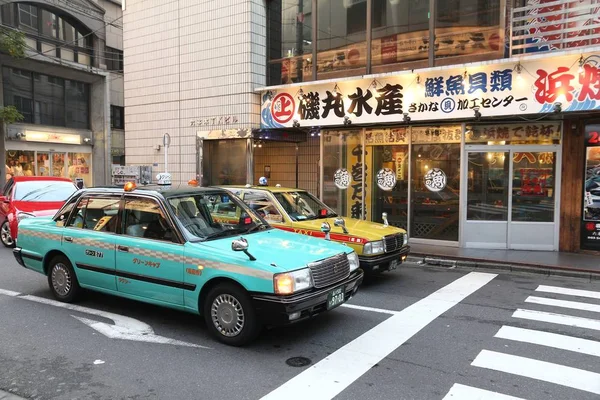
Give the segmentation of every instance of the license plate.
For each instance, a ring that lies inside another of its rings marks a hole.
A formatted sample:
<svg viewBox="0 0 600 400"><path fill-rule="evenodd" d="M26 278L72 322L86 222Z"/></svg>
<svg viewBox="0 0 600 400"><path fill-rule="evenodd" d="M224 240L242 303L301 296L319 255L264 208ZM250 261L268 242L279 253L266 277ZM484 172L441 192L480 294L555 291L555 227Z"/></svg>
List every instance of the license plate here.
<svg viewBox="0 0 600 400"><path fill-rule="evenodd" d="M394 260L390 262L389 269L392 270L396 269L398 264L398 261L396 260Z"/></svg>
<svg viewBox="0 0 600 400"><path fill-rule="evenodd" d="M327 309L329 310L340 305L340 304L344 303L345 298L344 294L345 294L344 286L341 286L329 292L327 300Z"/></svg>

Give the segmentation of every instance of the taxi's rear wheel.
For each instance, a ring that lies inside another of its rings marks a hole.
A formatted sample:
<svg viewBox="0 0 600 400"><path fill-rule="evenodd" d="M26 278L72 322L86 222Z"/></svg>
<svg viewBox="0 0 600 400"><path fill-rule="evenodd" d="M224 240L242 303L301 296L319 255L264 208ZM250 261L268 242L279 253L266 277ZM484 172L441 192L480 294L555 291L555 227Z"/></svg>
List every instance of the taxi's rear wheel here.
<svg viewBox="0 0 600 400"><path fill-rule="evenodd" d="M76 300L81 291L78 281L70 261L64 256L59 255L54 257L50 262L48 270L48 281L50 289L53 295L57 300L68 303Z"/></svg>
<svg viewBox="0 0 600 400"><path fill-rule="evenodd" d="M220 283L209 291L206 297L203 307L203 313L208 328L212 335L222 342L234 346L241 346L250 342L259 334L261 327L252 304L250 297L245 290L236 285L229 283Z"/></svg>

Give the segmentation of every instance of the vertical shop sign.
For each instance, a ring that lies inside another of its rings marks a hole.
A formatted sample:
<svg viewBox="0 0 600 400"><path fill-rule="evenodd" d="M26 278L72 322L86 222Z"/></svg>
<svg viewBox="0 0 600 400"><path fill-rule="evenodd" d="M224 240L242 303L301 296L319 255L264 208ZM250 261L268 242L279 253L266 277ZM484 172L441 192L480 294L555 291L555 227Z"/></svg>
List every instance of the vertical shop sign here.
<svg viewBox="0 0 600 400"><path fill-rule="evenodd" d="M347 191L347 203L350 217L358 219L368 219L367 211L370 209L370 195L368 181L369 183L370 164L369 160L370 154L366 151L363 159L363 148L360 135L348 135L346 141L347 160L350 167L348 172L350 173L350 185Z"/></svg>
<svg viewBox="0 0 600 400"><path fill-rule="evenodd" d="M600 125L588 125L585 129L585 151L586 157L584 183L583 204L581 227L581 237L580 248L590 250L600 250Z"/></svg>

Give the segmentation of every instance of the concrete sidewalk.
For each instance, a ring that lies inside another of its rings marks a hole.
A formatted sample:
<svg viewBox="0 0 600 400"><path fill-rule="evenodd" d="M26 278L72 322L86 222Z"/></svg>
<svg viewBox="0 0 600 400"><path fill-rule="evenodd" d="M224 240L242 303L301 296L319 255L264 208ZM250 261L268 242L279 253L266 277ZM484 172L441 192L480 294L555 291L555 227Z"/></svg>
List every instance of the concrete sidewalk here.
<svg viewBox="0 0 600 400"><path fill-rule="evenodd" d="M600 279L600 256L586 254L540 251L503 250L469 249L451 247L411 244L410 258L414 261L420 261L430 265L467 267L474 268L483 268L504 269L514 271L522 271L566 276L589 277L589 279Z"/></svg>
<svg viewBox="0 0 600 400"><path fill-rule="evenodd" d="M26 400L25 398L12 394L12 393L1 390L0 391L0 400Z"/></svg>

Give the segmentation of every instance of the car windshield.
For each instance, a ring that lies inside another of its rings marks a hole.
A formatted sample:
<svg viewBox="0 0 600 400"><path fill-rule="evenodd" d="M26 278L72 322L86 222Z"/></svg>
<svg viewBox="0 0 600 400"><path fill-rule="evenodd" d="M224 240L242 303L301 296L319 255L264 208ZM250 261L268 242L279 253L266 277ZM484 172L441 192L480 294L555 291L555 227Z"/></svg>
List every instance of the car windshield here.
<svg viewBox="0 0 600 400"><path fill-rule="evenodd" d="M56 202L65 201L70 195L74 193L77 189L73 183L66 181L61 181L41 180L39 181L31 181L17 182L14 194L14 200L19 201L44 202Z"/></svg>
<svg viewBox="0 0 600 400"><path fill-rule="evenodd" d="M335 217L337 214L315 197L309 193L304 191L299 191L295 192L284 192L274 193L275 197L293 221L298 221L316 219L320 218Z"/></svg>
<svg viewBox="0 0 600 400"><path fill-rule="evenodd" d="M187 234L191 237L190 241L202 241L242 234L248 234L259 230L270 229L269 225L252 210L230 193L224 192L206 192L170 197L167 200Z"/></svg>

